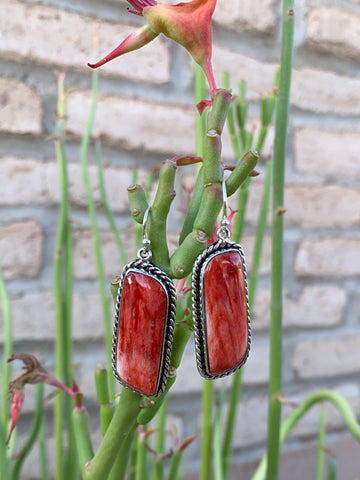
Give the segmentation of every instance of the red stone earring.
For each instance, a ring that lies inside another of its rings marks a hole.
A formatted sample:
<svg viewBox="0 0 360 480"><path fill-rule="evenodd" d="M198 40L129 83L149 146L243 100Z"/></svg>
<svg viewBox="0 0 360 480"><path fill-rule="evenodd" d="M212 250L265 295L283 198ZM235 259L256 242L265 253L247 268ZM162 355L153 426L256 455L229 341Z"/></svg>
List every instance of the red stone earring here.
<svg viewBox="0 0 360 480"><path fill-rule="evenodd" d="M138 253L138 259L132 261L124 267L119 284L117 299L113 336L112 364L115 377L126 387L145 396L156 396L163 392L168 375L174 325L176 294L173 283L165 273L150 261L151 257L150 242L147 238L145 229L149 208L145 212L143 223L143 238L142 247Z"/></svg>
<svg viewBox="0 0 360 480"><path fill-rule="evenodd" d="M230 240L229 223L227 219L227 198L225 181L223 183L223 219L217 233L218 241L208 247L197 259L193 267L192 280L192 304L195 335L195 344L198 370L201 375L208 379L219 378L232 373L241 367L245 363L249 353L251 336L246 269L243 248Z"/></svg>

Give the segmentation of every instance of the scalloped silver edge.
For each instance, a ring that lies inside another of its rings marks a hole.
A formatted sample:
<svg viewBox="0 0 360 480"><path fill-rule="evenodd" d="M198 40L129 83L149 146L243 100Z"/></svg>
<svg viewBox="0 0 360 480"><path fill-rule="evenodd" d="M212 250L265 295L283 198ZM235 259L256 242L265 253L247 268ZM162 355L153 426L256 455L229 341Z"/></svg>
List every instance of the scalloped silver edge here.
<svg viewBox="0 0 360 480"><path fill-rule="evenodd" d="M118 291L115 308L115 316L113 329L112 346L112 367L115 378L125 387L131 390L137 391L121 379L117 372L116 365L117 344L118 338L119 324L121 305L123 287L126 276L130 270L145 274L157 280L163 287L167 296L167 308L161 356L160 367L156 392L150 397L155 397L161 394L165 389L169 373L170 361L174 328L176 303L176 291L173 283L167 275L158 267L151 262L140 259L136 259L124 266L119 283Z"/></svg>
<svg viewBox="0 0 360 480"><path fill-rule="evenodd" d="M226 240L219 240L211 245L199 255L193 267L192 280L192 306L194 329L196 358L198 370L201 376L207 379L212 379L221 378L233 373L244 365L248 357L251 344L251 324L248 299L248 286L245 261L244 253L242 248L239 244ZM244 276L246 299L247 321L248 328L247 349L246 354L242 363L234 368L216 375L210 374L207 351L204 298L203 285L202 279L204 274L204 265L217 255L229 251L235 251L240 253L243 268Z"/></svg>

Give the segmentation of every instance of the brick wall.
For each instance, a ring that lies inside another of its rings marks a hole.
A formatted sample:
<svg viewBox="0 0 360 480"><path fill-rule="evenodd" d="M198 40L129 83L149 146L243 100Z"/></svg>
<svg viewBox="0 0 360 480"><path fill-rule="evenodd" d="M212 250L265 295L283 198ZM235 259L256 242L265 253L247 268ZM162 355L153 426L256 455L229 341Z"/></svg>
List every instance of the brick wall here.
<svg viewBox="0 0 360 480"><path fill-rule="evenodd" d="M91 75L85 63L94 60L93 41L94 24L98 24L99 50L105 54L142 21L126 12L124 0L80 0L76 2L52 0L0 0L0 258L13 306L15 350L39 352L51 369L53 336L52 261L59 197L54 149L48 138L54 132L56 120L56 71L66 71L66 87L77 87L68 97L68 115L70 190L75 230L75 276L74 325L76 376L86 394L86 404L95 413L92 371L103 360L101 311L95 278L95 268L79 163L79 146L89 107ZM360 345L359 290L360 264L360 153L360 81L358 67L360 55L360 6L357 0L304 0L296 5L296 33L287 166L285 256L285 301L284 396L295 402L317 388L333 388L344 395L360 415L359 394ZM126 186L132 182L132 169L140 169L140 178L146 178L146 170L175 155L194 152L193 68L186 51L164 38L158 38L150 45L110 63L101 70L100 92L94 135L102 137L106 184L120 230L126 231L131 223L127 211ZM246 79L252 119L257 116L260 93L269 92L279 57L280 3L276 0L219 0L214 19L214 66L218 81L224 69L230 73L234 91L240 78ZM246 368L235 442L236 450L234 461L242 464L244 480L263 450L266 437L266 398L268 374L270 243L266 238L258 295L253 320L253 348ZM196 372L193 350L189 347L172 394L170 408L182 435L193 434L199 422L201 381ZM300 423L284 450L282 480L288 479L289 468L295 480L298 461L312 469L316 453L317 413L313 412ZM355 447L337 414L328 409L329 447L339 454L339 478L353 478L358 472L344 454ZM106 273L109 279L122 269L113 238L99 208ZM251 259L256 215L262 183L261 175L253 183L244 244L247 255ZM176 233L182 194L180 186L170 228ZM197 469L198 447L196 442L188 451L189 469ZM36 478L37 465L35 452L26 469L29 478ZM98 195L96 169L91 164L90 173L93 190ZM26 408L30 416L32 390L28 389ZM231 146L225 141L224 156L231 159ZM129 255L133 255L132 237L126 239ZM27 429L25 416L20 431ZM300 467L298 478L305 478Z"/></svg>

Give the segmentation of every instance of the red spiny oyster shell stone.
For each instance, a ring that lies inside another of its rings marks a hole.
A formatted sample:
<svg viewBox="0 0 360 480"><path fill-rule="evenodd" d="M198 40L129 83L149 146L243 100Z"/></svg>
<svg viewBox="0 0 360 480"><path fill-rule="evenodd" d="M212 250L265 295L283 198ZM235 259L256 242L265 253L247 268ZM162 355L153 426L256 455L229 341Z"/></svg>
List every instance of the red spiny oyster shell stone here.
<svg viewBox="0 0 360 480"><path fill-rule="evenodd" d="M119 378L126 386L143 395L152 396L156 394L161 366L161 362L167 313L167 293L162 284L155 278L141 272L129 270L124 279L120 311L116 357L116 367Z"/></svg>
<svg viewBox="0 0 360 480"><path fill-rule="evenodd" d="M203 282L205 317L205 327L207 342L208 366L210 375L217 375L227 372L240 366L246 357L248 342L247 302L243 267L241 255L236 251L227 251L218 254L209 260L205 267Z"/></svg>

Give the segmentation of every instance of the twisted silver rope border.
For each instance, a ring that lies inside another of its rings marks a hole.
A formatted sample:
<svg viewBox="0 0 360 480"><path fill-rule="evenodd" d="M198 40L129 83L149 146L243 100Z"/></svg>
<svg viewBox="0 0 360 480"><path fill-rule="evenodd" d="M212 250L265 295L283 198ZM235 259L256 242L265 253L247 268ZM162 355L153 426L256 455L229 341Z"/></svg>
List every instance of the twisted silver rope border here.
<svg viewBox="0 0 360 480"><path fill-rule="evenodd" d="M117 346L122 295L125 278L129 270L132 269L148 275L159 281L166 291L168 302L166 316L166 321L164 331L163 344L160 363L160 369L157 386L155 394L150 396L155 397L161 394L165 389L169 373L170 363L170 359L174 329L176 302L176 291L173 283L167 275L158 267L149 261L145 261L141 258L132 261L124 266L120 279L115 308L115 316L113 328L112 347L112 367L115 378L126 388L135 391L120 378L117 372L116 363Z"/></svg>
<svg viewBox="0 0 360 480"><path fill-rule="evenodd" d="M199 255L193 267L192 280L192 305L194 329L196 358L198 370L201 376L207 379L214 379L224 377L233 373L244 365L249 355L251 343L251 323L248 298L248 286L245 259L244 253L242 247L238 244L229 240L221 239L211 245ZM204 299L202 283L202 277L203 275L202 268L205 262L213 257L217 254L233 250L239 252L241 258L244 276L244 280L246 299L247 323L248 329L247 348L245 356L241 364L230 370L216 375L211 374L209 370L209 364L207 356L206 331L204 312Z"/></svg>

